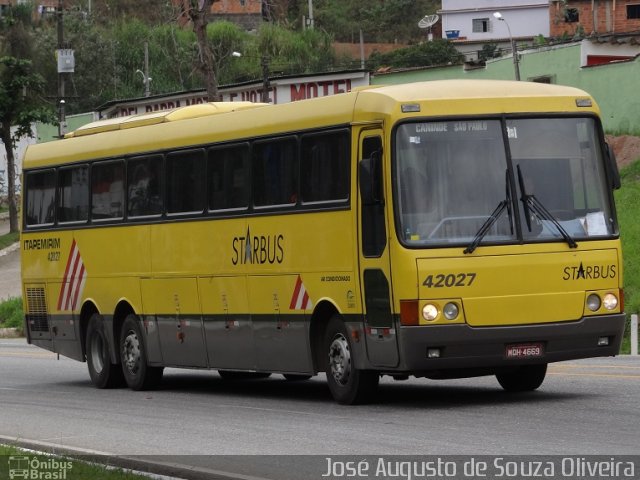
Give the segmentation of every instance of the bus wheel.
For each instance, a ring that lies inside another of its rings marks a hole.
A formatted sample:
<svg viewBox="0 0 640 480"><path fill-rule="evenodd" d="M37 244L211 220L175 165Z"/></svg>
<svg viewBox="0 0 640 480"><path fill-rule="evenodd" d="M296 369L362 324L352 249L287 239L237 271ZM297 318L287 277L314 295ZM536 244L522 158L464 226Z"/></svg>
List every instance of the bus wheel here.
<svg viewBox="0 0 640 480"><path fill-rule="evenodd" d="M152 367L147 364L147 357L138 318L136 315L131 314L126 317L122 327L120 341L120 351L122 368L127 385L134 390L146 390L154 388L159 384L162 377L163 367Z"/></svg>
<svg viewBox="0 0 640 480"><path fill-rule="evenodd" d="M312 377L311 375L301 374L283 374L283 377L288 381L303 381L308 380Z"/></svg>
<svg viewBox="0 0 640 480"><path fill-rule="evenodd" d="M547 369L547 364L540 365L529 365L518 367L516 370L509 373L504 373L496 374L496 378L503 389L509 392L523 392L536 390L543 382L545 378Z"/></svg>
<svg viewBox="0 0 640 480"><path fill-rule="evenodd" d="M104 323L101 315L95 313L90 318L87 330L85 350L88 368L91 380L95 387L103 389L118 387L124 385L124 379L122 371L119 365L111 363L109 351L109 344L104 331Z"/></svg>
<svg viewBox="0 0 640 480"><path fill-rule="evenodd" d="M354 366L351 343L345 326L340 317L334 316L330 321L326 331L326 370L328 386L334 399L341 404L357 404L367 402L375 391L379 381L379 374L374 371L367 371L358 369Z"/></svg>

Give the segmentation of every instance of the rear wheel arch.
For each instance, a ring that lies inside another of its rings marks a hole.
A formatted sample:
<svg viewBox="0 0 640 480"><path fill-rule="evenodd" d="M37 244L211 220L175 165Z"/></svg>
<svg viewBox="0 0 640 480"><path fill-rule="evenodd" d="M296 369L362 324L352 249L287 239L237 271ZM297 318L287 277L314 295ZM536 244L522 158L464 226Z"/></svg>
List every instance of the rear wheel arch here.
<svg viewBox="0 0 640 480"><path fill-rule="evenodd" d="M89 322L91 318L94 314L99 313L97 306L91 301L85 301L82 307L80 314L80 332L81 346L83 355L86 361L86 343L87 333Z"/></svg>
<svg viewBox="0 0 640 480"><path fill-rule="evenodd" d="M313 366L314 372L319 372L324 370L325 360L324 362L325 332L330 320L335 315L340 315L336 306L328 300L322 300L317 304L311 317L309 332L309 343L311 350Z"/></svg>
<svg viewBox="0 0 640 480"><path fill-rule="evenodd" d="M120 363L120 358L119 349L122 326L127 316L131 314L135 314L133 307L125 300L121 300L116 307L113 317L112 334L112 344L114 348L112 352L114 363Z"/></svg>

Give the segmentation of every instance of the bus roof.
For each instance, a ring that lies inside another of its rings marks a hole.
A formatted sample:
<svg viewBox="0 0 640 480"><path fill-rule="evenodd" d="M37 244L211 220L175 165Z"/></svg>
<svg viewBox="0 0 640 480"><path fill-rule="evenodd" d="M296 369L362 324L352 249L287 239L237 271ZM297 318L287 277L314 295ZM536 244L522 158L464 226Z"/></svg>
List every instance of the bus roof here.
<svg viewBox="0 0 640 480"><path fill-rule="evenodd" d="M403 118L514 113L575 112L598 113L597 107L588 94L583 91L572 87L526 82L487 80L445 80L363 88L347 93L277 105L269 105L246 102L224 102L202 104L165 111L97 121L84 126L67 135L64 140L28 146L23 163L24 169L103 158L145 153L164 149L203 145L211 143L253 138L287 132L365 122L395 121ZM417 107L404 110L407 104Z"/></svg>

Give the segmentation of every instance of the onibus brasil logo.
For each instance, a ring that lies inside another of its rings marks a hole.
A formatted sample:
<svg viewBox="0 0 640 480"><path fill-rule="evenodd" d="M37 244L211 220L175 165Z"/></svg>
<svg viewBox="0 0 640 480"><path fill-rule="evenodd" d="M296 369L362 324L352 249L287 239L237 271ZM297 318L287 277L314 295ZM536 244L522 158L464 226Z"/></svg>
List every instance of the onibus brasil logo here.
<svg viewBox="0 0 640 480"><path fill-rule="evenodd" d="M17 479L38 480L65 480L68 478L67 473L73 466L71 461L52 458L46 458L34 456L9 456L8 462L9 468L9 480Z"/></svg>

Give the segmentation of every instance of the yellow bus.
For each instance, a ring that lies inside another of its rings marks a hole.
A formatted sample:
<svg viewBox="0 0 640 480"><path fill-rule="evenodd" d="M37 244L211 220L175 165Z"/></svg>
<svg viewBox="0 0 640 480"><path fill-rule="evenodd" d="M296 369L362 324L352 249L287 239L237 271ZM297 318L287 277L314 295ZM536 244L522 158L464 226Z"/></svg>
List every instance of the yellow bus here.
<svg viewBox="0 0 640 480"><path fill-rule="evenodd" d="M469 81L428 82L369 88L334 96L279 105L214 103L97 122L80 128L62 140L29 147L24 159L23 183L22 278L28 342L88 364L91 381L101 389L125 384L136 391L157 386L165 367L217 369L223 378L279 375L298 381L325 372L330 392L339 403L351 404L371 400L382 374L400 380L412 376L439 379L494 375L506 391L532 391L543 383L548 362L618 354L624 327L621 250L612 193L620 184L614 157L605 143L597 106L589 94L573 88L523 82Z"/></svg>

